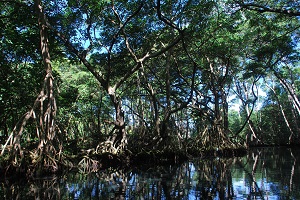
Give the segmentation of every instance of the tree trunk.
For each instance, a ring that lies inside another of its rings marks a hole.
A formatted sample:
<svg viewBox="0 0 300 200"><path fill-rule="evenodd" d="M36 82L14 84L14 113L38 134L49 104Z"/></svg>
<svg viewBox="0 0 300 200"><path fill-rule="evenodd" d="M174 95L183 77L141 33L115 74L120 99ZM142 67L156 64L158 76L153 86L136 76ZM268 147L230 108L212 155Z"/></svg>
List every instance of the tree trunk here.
<svg viewBox="0 0 300 200"><path fill-rule="evenodd" d="M42 5L41 4L41 0L35 0L35 6L38 17L38 23L40 34L40 46L43 63L46 73L44 80L44 85L34 103L31 110L26 113L17 123L3 148L1 155L4 153L4 150L9 141L11 141L13 145L11 157L14 157L14 164L20 165L23 157L23 151L21 148L21 138L23 134L26 125L29 119L33 118L37 121L36 126L36 132L39 143L37 148L31 152L32 163L34 163L37 168L33 170L43 171L45 170L58 171L58 165L56 160L61 158L57 158L57 151L53 144L54 139L56 139L56 131L55 118L57 109L54 95L54 91L52 69L50 58L49 47L49 42L47 32L47 27L46 18L44 14ZM60 147L63 145L59 145Z"/></svg>
<svg viewBox="0 0 300 200"><path fill-rule="evenodd" d="M296 94L295 88L290 83L280 76L279 72L278 74L274 69L273 71L274 73L277 78L279 79L280 83L287 92L288 93L290 97L289 99L294 106L294 109L297 110L298 115L300 116L300 102Z"/></svg>
<svg viewBox="0 0 300 200"><path fill-rule="evenodd" d="M223 115L223 121L224 131L227 133L229 130L229 126L228 111L228 107L227 96L224 90L224 87L222 90L222 99Z"/></svg>
<svg viewBox="0 0 300 200"><path fill-rule="evenodd" d="M292 138L294 134L294 133L290 125L285 113L282 105L278 97L276 92L271 86L267 85L268 88L274 93L275 97L276 101L277 99L278 106L281 112L282 116L283 117L287 127L288 127L289 131L290 131L289 142L290 143L292 142Z"/></svg>
<svg viewBox="0 0 300 200"><path fill-rule="evenodd" d="M146 83L146 89L150 96L150 100L153 112L153 120L155 124L154 125L154 129L155 135L158 135L160 132L160 123L158 107L158 101L156 97L156 92L154 88L152 86L147 80L147 77L145 76L144 67L141 67L141 75Z"/></svg>
<svg viewBox="0 0 300 200"><path fill-rule="evenodd" d="M56 104L55 99L53 93L53 81L52 70L48 45L48 39L46 26L44 22L42 10L41 5L38 5L40 11L39 15L41 15L39 18L40 33L41 39L41 48L43 59L44 66L46 71L46 76L44 80L44 84L45 90L46 91L42 90L41 94L44 98L48 100L48 102L46 102L46 107L45 113L43 113L44 105L43 106L44 101L41 101L41 106L40 125L42 128L45 134L41 134L40 143L40 147L42 147L46 142L46 138L53 139L54 135L55 124L54 120L56 113ZM41 3L38 0L37 3Z"/></svg>
<svg viewBox="0 0 300 200"><path fill-rule="evenodd" d="M171 53L167 52L166 53L166 59L165 80L166 101L166 106L164 110L164 117L161 125L160 136L164 139L168 137L169 133L169 125L171 106L171 102L170 98L171 94L170 77L170 67L171 57Z"/></svg>
<svg viewBox="0 0 300 200"><path fill-rule="evenodd" d="M110 139L116 152L115 153L122 151L126 148L127 144L127 137L125 129L125 121L124 112L122 109L122 104L120 99L116 96L115 89L111 87L109 87L108 90L109 95L112 102L114 106L116 114L115 113L114 129L112 130L116 130L112 137Z"/></svg>
<svg viewBox="0 0 300 200"><path fill-rule="evenodd" d="M40 32L40 45L43 62L46 73L46 76L44 80L44 89L41 90L40 109L40 124L41 132L39 136L39 145L37 150L43 162L40 163L43 168L45 165L54 168L51 170L58 170L56 161L52 158L56 158L57 151L54 146L53 142L56 136L56 131L55 118L57 109L54 95L54 91L52 69L50 56L49 49L49 43L47 31L48 31L46 17L44 13L42 5L41 0L36 0L36 9L38 13L38 21ZM49 101L45 101L46 105L44 105L44 99ZM44 106L46 110L44 112Z"/></svg>

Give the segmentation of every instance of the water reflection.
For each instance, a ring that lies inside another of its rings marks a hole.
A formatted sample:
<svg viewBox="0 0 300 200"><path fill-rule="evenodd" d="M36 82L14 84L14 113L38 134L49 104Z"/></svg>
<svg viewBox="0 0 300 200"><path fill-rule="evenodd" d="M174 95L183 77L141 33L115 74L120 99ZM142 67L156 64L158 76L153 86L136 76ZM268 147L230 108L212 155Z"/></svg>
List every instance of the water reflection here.
<svg viewBox="0 0 300 200"><path fill-rule="evenodd" d="M0 195L4 199L300 199L300 185L298 177L300 176L299 155L299 149L276 148L260 148L258 149L252 149L247 156L240 158L223 159L219 158L204 160L196 160L184 163L179 166L158 166L149 168L141 166L128 170L121 170L109 169L96 173L86 175L78 173L70 173L58 178L52 177L31 181L21 180L6 180L1 182Z"/></svg>

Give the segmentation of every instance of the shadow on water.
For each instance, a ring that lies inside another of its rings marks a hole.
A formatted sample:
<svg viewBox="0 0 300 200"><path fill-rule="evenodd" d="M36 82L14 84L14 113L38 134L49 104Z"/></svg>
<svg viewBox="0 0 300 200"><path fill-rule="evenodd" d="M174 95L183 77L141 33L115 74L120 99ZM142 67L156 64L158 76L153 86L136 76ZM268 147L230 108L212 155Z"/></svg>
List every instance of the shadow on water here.
<svg viewBox="0 0 300 200"><path fill-rule="evenodd" d="M21 178L17 180L7 179L1 181L0 196L4 199L300 199L300 174L299 157L300 149L278 148L260 148L250 149L248 155L244 157L234 158L226 158L197 159L184 163L179 166L140 166L129 169L108 169L96 173L86 174L77 172L73 172L57 177L48 177L44 179L26 180Z"/></svg>

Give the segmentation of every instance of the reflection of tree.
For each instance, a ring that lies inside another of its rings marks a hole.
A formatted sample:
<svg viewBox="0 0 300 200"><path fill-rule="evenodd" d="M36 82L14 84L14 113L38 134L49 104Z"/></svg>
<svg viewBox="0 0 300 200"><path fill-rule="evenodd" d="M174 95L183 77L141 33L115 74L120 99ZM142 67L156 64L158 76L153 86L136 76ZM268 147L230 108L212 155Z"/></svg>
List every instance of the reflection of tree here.
<svg viewBox="0 0 300 200"><path fill-rule="evenodd" d="M5 190L4 188L3 193L2 195L0 191L0 196L2 196L2 199L12 199L16 200L21 199L44 199L42 200L59 199L63 194L58 179L54 177L50 177L46 179L41 179L35 180L31 182L27 182L26 180L18 179L18 181L13 183L9 181L6 181Z"/></svg>
<svg viewBox="0 0 300 200"><path fill-rule="evenodd" d="M38 180L32 181L29 185L28 192L24 195L42 199L99 199L123 199L127 198L132 199L186 199L191 193L195 196L207 199L212 198L217 195L222 198L233 196L233 190L227 188L232 188L232 183L230 171L231 160L206 160L193 163L188 162L184 163L180 166L153 166L153 168L137 169L127 171L110 169L96 173L86 175L78 173L71 173L64 176L60 179L55 178L47 180ZM21 199L17 196L23 194L18 183L12 185L9 190L4 191L8 197L15 199ZM226 193L227 190L230 194Z"/></svg>
<svg viewBox="0 0 300 200"><path fill-rule="evenodd" d="M24 199L25 196L34 199L125 199L232 199L234 198L239 199L243 194L242 198L256 199L254 198L265 199L275 197L286 199L300 199L299 192L294 189L300 185L299 179L295 178L300 176L299 155L299 149L254 149L249 152L248 157L224 159L217 158L211 159L201 159L175 166L168 165L164 166L141 166L131 169L114 169L110 168L96 173L85 174L79 173L70 173L59 178L51 178L43 180L35 180L12 183L9 181L3 183L0 189L0 196L5 196L6 199ZM237 179L243 180L239 185L240 189L237 189Z"/></svg>
<svg viewBox="0 0 300 200"><path fill-rule="evenodd" d="M250 157L252 156L254 162L251 170L246 169L246 168L242 163L238 161L238 165L242 168L248 177L250 182L249 185L249 189L250 193L248 194L248 198L250 198L250 199L254 197L254 198L259 197L263 199L264 199L264 196L260 188L257 183L255 174L256 174L257 165L260 152L258 154L252 153ZM250 166L252 165L247 165Z"/></svg>
<svg viewBox="0 0 300 200"><path fill-rule="evenodd" d="M197 175L197 181L196 190L201 192L200 193L199 197L205 199L211 199L217 196L221 199L231 198L233 197L232 182L231 170L230 170L233 160L234 159L215 159L213 160L200 160L194 163L196 169L199 169L195 172Z"/></svg>
<svg viewBox="0 0 300 200"><path fill-rule="evenodd" d="M296 161L295 153L293 153L293 149L283 148L275 147L277 148L260 148L252 149L248 156L237 162L238 166L243 170L243 172L246 176L245 180L248 180L247 184L249 188L249 198L254 198L258 197L262 199L266 198L270 198L270 196L274 196L286 199L294 198L300 194L295 194L295 190L294 185L299 185L299 181L292 178L299 176L299 166ZM299 152L299 149L296 151Z"/></svg>
<svg viewBox="0 0 300 200"><path fill-rule="evenodd" d="M293 185L293 179L295 172L296 160L295 156L294 156L292 151L290 151L290 154L293 159L293 164L291 168L291 172L289 185L289 189L288 193L289 195L287 196L291 196L290 195L292 191Z"/></svg>

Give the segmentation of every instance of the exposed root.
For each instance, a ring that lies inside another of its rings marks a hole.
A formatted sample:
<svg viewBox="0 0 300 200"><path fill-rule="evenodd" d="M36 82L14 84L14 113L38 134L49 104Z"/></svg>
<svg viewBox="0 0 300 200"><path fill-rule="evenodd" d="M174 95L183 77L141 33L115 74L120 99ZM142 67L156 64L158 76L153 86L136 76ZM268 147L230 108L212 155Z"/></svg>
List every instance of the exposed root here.
<svg viewBox="0 0 300 200"><path fill-rule="evenodd" d="M96 151L95 153L100 155L101 154L108 153L116 155L118 152L118 148L116 148L113 146L113 142L111 141L104 141L106 142L102 142L96 147Z"/></svg>
<svg viewBox="0 0 300 200"><path fill-rule="evenodd" d="M100 162L91 158L87 156L84 156L80 162L78 164L78 170L79 168L80 172L85 173L97 172L101 166Z"/></svg>

